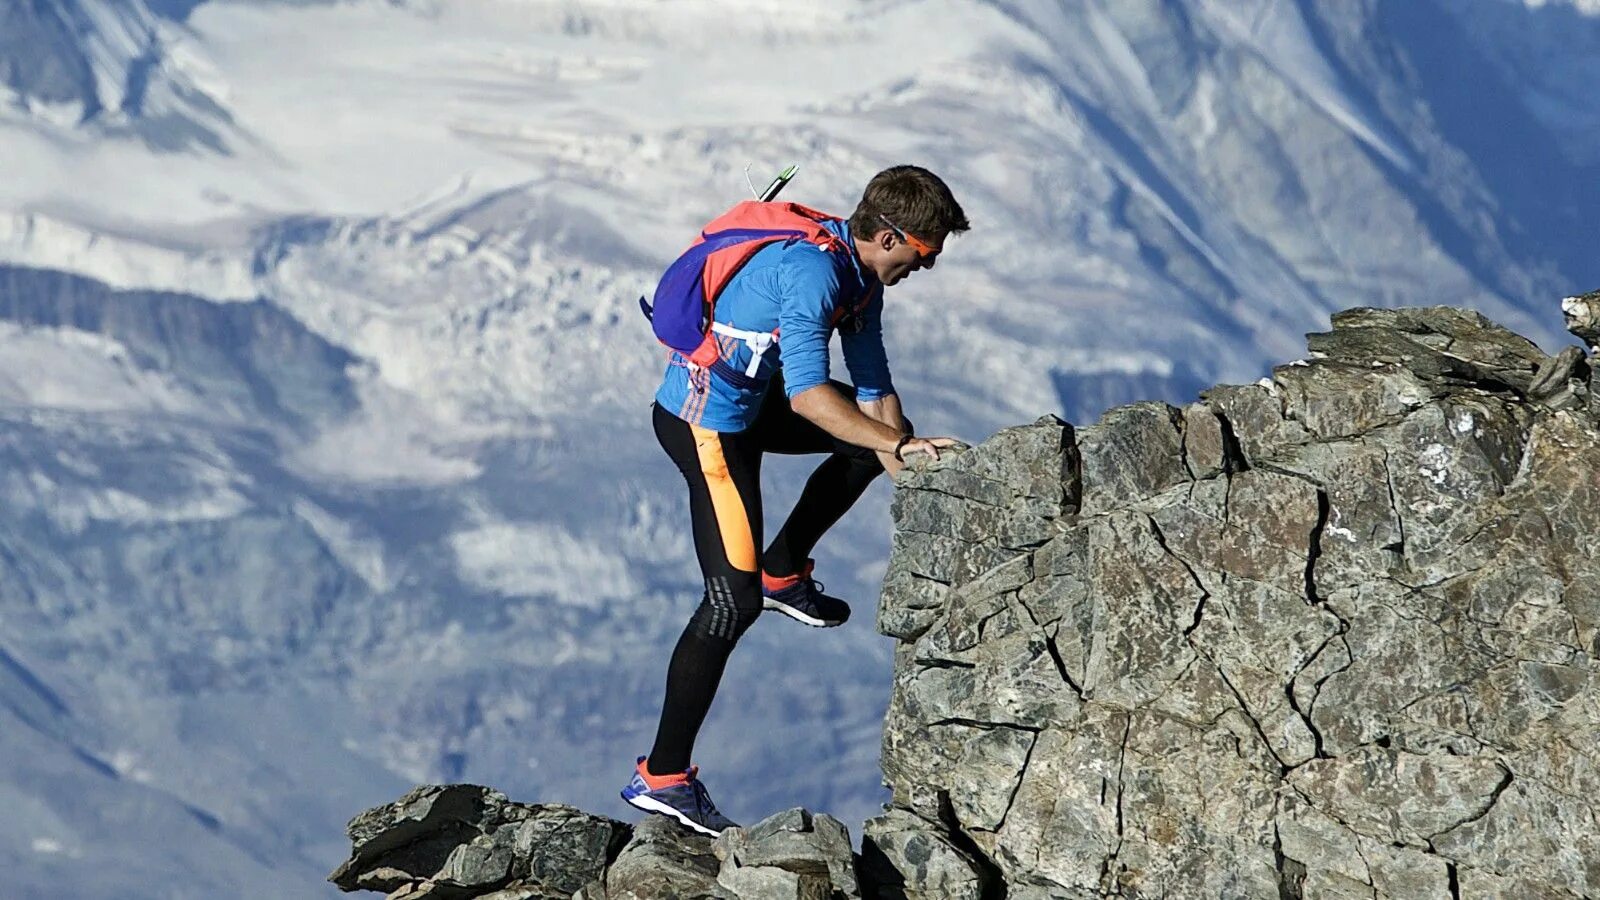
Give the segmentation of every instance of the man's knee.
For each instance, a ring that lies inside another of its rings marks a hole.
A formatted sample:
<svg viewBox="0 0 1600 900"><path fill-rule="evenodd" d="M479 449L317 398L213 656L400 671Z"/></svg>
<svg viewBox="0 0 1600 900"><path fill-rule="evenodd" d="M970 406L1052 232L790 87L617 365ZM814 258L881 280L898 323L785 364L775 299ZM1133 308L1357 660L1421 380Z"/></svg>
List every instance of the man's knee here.
<svg viewBox="0 0 1600 900"><path fill-rule="evenodd" d="M740 572L730 576L714 576L707 578L705 596L691 619L692 628L703 637L736 642L754 622L761 612L763 602L759 574Z"/></svg>

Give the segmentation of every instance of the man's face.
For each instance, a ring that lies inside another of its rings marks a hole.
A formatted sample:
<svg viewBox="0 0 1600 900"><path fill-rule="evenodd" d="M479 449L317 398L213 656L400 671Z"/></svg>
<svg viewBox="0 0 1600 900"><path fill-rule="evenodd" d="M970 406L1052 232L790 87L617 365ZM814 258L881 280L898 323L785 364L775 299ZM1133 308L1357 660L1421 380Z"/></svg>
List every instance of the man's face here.
<svg viewBox="0 0 1600 900"><path fill-rule="evenodd" d="M888 222L890 228L879 235L885 251L879 264L876 268L879 279L885 286L891 286L898 283L914 271L933 268L942 249L946 234L921 237L902 230Z"/></svg>

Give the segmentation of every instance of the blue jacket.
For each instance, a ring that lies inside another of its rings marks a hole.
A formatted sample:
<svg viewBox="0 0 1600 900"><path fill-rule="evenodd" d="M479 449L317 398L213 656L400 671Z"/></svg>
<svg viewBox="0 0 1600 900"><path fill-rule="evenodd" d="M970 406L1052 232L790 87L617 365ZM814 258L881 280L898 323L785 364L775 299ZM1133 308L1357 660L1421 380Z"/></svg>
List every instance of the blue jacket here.
<svg viewBox="0 0 1600 900"><path fill-rule="evenodd" d="M805 242L775 243L760 249L726 285L716 304L715 321L751 332L779 331L779 343L764 353L751 385L738 386L708 370L691 373L682 355L672 352L656 400L664 409L691 423L720 433L745 431L754 421L774 373L781 364L788 397L829 382L829 342L836 309L853 309L867 291L878 288L875 275L861 267L846 222L825 224L850 248L848 264L840 265L838 256ZM878 289L855 326L841 328L841 348L859 400L875 400L894 393L882 340L882 290ZM754 353L743 341L722 338L723 357L736 371L746 372Z"/></svg>

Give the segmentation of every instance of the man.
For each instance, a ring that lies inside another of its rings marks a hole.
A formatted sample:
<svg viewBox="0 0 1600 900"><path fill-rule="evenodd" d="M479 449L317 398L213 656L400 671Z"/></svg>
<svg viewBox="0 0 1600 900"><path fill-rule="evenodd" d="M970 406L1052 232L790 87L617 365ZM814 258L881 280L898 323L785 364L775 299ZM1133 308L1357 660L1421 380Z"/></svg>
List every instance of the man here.
<svg viewBox="0 0 1600 900"><path fill-rule="evenodd" d="M846 602L824 594L812 575L811 550L881 472L898 473L908 452L937 456L953 439L914 437L893 387L882 342L882 289L935 264L948 234L968 231L967 219L944 182L923 167L897 166L873 176L849 221L824 218L826 248L801 240L771 242L754 253L725 285L713 309L720 361L708 367L690 364L682 354L673 352L653 408L655 434L688 483L694 540L707 591L671 655L660 725L649 756L641 757L622 798L638 808L670 816L698 832L715 835L733 824L718 812L690 763L691 750L734 645L765 607L815 627L838 626L850 615ZM830 454L812 474L787 521L763 554L759 469L765 452ZM829 344L836 329L854 386L829 380ZM777 345L758 339L776 335Z"/></svg>

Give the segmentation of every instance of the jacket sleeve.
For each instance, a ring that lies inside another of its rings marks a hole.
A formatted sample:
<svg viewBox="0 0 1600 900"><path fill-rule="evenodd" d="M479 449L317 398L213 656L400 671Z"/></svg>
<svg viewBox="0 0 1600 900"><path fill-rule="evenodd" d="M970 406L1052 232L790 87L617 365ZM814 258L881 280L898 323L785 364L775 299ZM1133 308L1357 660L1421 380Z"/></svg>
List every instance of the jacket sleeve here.
<svg viewBox="0 0 1600 900"><path fill-rule="evenodd" d="M876 288L876 295L862 313L863 325L861 330L853 333L841 332L841 346L845 362L857 391L856 399L860 401L873 401L895 393L891 378L882 336L883 293L881 288Z"/></svg>
<svg viewBox="0 0 1600 900"><path fill-rule="evenodd" d="M779 317L780 347L786 394L790 397L829 381L829 341L832 317L841 291L840 279L834 262L827 253L811 245L801 244L791 247L778 271L778 288L781 296Z"/></svg>

